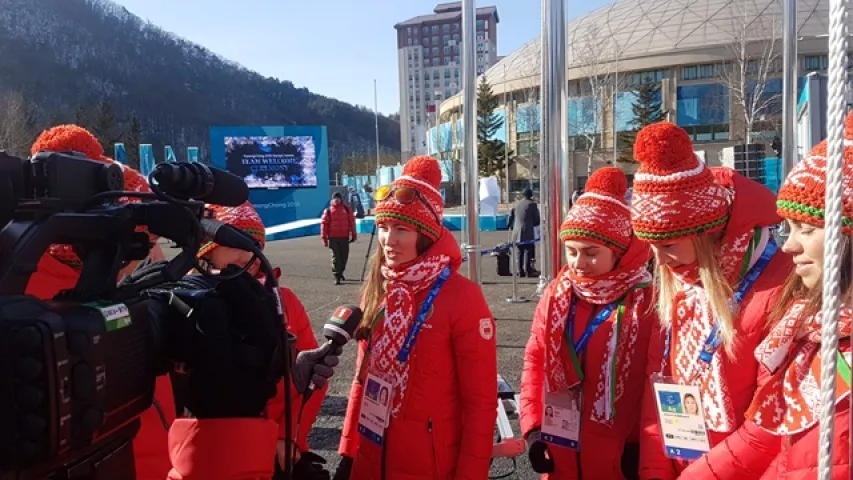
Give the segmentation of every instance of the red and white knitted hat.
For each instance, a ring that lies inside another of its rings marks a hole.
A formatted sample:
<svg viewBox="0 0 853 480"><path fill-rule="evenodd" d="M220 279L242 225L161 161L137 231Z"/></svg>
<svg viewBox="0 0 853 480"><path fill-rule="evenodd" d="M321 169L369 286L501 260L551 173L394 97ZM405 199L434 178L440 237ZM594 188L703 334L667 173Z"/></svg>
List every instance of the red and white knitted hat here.
<svg viewBox="0 0 853 480"><path fill-rule="evenodd" d="M442 233L443 201L439 189L442 177L441 170L437 160L428 156L418 156L409 160L404 167L402 175L393 181L391 185L391 194L376 205L375 222L396 222L410 225L432 240L436 242ZM417 191L417 198L413 202L405 204L398 202L393 192L400 188L409 188Z"/></svg>
<svg viewBox="0 0 853 480"><path fill-rule="evenodd" d="M241 205L236 207L223 206L210 204L205 207L211 214L211 218L223 223L240 229L250 235L259 242L262 249L265 247L265 227L257 212L251 203L248 201ZM208 254L220 245L213 242L207 242L201 246L197 254L197 258L201 258Z"/></svg>
<svg viewBox="0 0 853 480"><path fill-rule="evenodd" d="M581 195L572 207L560 228L559 238L563 242L574 239L594 242L609 248L618 254L622 254L628 249L632 235L630 211L625 200L627 189L627 179L620 169L613 167L603 167L591 174L585 186L585 193Z"/></svg>
<svg viewBox="0 0 853 480"><path fill-rule="evenodd" d="M827 159L826 140L822 140L803 160L796 164L785 180L778 194L777 203L777 213L784 218L817 226L823 229L825 220L826 171ZM844 150L844 172L842 180L843 213L842 226L843 233L853 237L853 111L846 118Z"/></svg>
<svg viewBox="0 0 853 480"><path fill-rule="evenodd" d="M632 200L632 222L635 235L648 243L690 237L700 233L720 231L724 228L728 219L731 199L728 191L716 182L709 168L696 157L691 140L684 130L669 122L661 122L644 127L638 132L634 146L634 156L641 164L634 178Z"/></svg>
<svg viewBox="0 0 853 480"><path fill-rule="evenodd" d="M64 152L76 152L84 154L89 159L111 164L116 162L122 169L125 183L124 190L128 191L150 193L150 188L144 176L134 169L119 163L105 156L103 148L95 136L85 128L69 124L53 127L41 133L31 148L32 156L41 151ZM61 262L76 268L82 267L82 263L70 245L53 244L49 247L48 253ZM118 200L122 203L136 203L142 201L139 199L123 197ZM156 243L157 237L149 234L151 243ZM137 227L137 231L146 231L145 227Z"/></svg>

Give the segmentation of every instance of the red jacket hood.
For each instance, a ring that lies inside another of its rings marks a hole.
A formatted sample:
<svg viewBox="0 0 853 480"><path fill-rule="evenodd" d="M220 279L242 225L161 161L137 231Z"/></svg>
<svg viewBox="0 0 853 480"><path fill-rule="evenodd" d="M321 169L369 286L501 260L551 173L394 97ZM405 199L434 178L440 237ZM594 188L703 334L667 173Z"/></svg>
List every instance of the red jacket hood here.
<svg viewBox="0 0 853 480"><path fill-rule="evenodd" d="M757 182L747 178L729 167L710 168L716 180L720 185L734 191L734 196L730 210L730 216L724 232L724 241L734 238L757 227L765 227L780 224L783 220L776 212L776 197L771 190Z"/></svg>

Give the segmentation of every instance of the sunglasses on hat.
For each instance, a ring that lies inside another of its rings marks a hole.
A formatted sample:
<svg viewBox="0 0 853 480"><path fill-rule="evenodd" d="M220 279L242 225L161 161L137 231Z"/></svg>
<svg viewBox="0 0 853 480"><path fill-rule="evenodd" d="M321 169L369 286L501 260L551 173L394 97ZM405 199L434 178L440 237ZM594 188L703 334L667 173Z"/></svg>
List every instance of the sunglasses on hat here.
<svg viewBox="0 0 853 480"><path fill-rule="evenodd" d="M392 196L398 204L405 205L410 205L417 199L429 210L435 219L437 224L441 225L442 223L434 209L418 190L410 187L402 186L396 188L389 185L378 187L374 194L374 199L378 202L382 202L388 199Z"/></svg>

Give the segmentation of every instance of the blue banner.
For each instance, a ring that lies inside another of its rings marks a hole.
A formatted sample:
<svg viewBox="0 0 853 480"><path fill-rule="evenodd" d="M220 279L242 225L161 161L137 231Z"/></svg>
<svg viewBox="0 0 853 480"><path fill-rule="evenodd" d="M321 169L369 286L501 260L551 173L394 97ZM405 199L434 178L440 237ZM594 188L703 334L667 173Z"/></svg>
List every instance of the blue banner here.
<svg viewBox="0 0 853 480"><path fill-rule="evenodd" d="M177 161L175 154L171 146L167 145L165 147L165 161L171 163L176 163Z"/></svg>
<svg viewBox="0 0 853 480"><path fill-rule="evenodd" d="M140 172L146 177L152 172L155 167L155 159L152 146L151 144L142 144L139 148L140 168Z"/></svg>
<svg viewBox="0 0 853 480"><path fill-rule="evenodd" d="M187 154L188 162L192 163L193 162L198 162L199 160L199 147L188 147L187 152Z"/></svg>
<svg viewBox="0 0 853 480"><path fill-rule="evenodd" d="M114 146L114 160L120 163L127 165L127 158L125 146L123 143L116 143Z"/></svg>

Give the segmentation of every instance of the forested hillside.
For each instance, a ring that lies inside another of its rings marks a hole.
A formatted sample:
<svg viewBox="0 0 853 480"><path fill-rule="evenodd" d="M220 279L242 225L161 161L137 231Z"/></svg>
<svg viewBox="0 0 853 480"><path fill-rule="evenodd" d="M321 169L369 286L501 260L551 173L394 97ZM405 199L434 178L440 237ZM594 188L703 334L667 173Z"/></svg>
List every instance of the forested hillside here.
<svg viewBox="0 0 853 480"><path fill-rule="evenodd" d="M167 32L107 0L0 0L0 147L23 154L32 134L51 124L76 121L96 130L103 144L125 141L131 154L136 143L151 143L160 162L164 143L171 144L182 159L187 145L200 145L203 159L209 156L208 126L218 125L327 125L330 143L330 157L334 171L346 155L375 151L373 112L293 86L292 82L263 76ZM380 139L387 154L400 151L399 122L383 116L379 120ZM224 35L249 34L237 29ZM293 64L292 69L311 67ZM287 61L284 54L276 61Z"/></svg>

